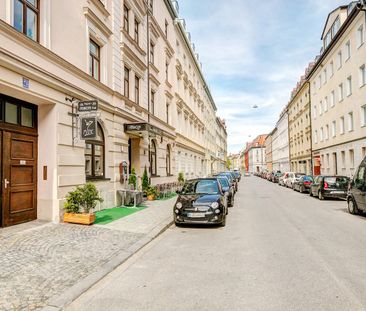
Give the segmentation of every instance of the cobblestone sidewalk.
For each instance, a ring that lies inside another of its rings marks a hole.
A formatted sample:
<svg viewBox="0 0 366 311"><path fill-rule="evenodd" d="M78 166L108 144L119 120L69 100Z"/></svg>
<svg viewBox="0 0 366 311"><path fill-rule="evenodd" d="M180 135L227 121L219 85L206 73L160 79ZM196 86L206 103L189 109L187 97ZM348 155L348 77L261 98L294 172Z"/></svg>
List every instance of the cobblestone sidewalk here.
<svg viewBox="0 0 366 311"><path fill-rule="evenodd" d="M91 227L65 224L43 224L38 227L10 234L0 234L0 310L38 310L42 308L50 297L61 292L75 284L79 280L94 272L111 258L121 251L125 250L140 238L142 234L112 230L95 226Z"/></svg>

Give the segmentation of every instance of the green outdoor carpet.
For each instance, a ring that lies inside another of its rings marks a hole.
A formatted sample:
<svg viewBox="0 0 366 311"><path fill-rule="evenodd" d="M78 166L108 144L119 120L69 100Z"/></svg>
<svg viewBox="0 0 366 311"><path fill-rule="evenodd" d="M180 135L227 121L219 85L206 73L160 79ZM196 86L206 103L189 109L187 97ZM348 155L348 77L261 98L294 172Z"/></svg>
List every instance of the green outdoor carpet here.
<svg viewBox="0 0 366 311"><path fill-rule="evenodd" d="M104 225L124 217L147 208L147 206L138 206L136 207L119 207L102 210L95 213L96 217L94 224L99 224Z"/></svg>

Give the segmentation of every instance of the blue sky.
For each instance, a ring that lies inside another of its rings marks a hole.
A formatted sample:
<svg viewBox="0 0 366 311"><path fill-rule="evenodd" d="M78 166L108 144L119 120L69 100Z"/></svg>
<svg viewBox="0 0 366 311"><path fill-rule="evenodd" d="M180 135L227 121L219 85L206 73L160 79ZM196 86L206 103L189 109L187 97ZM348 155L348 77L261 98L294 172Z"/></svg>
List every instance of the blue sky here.
<svg viewBox="0 0 366 311"><path fill-rule="evenodd" d="M251 141L256 135L268 133L272 130L281 111L287 103L291 92L310 61L319 53L321 45L320 37L328 13L340 5L348 4L348 1L332 0L270 0L264 1L232 0L228 1L216 0L179 0L180 17L185 19L194 44L203 64L203 70L218 108L218 115L225 118L228 126L228 152L236 152L242 149L247 141ZM253 105L258 105L258 109L252 109Z"/></svg>

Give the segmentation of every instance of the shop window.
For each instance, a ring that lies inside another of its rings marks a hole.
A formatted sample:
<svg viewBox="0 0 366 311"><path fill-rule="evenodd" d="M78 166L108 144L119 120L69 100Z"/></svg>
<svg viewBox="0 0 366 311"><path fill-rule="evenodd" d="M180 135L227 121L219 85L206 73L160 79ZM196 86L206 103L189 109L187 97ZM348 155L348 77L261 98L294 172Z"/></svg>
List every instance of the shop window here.
<svg viewBox="0 0 366 311"><path fill-rule="evenodd" d="M104 135L100 124L98 124L97 129L97 137L93 140L87 140L85 143L85 173L87 179L91 179L104 178L105 176L104 168L105 156L105 146Z"/></svg>
<svg viewBox="0 0 366 311"><path fill-rule="evenodd" d="M38 35L39 31L38 29L39 25L39 0L14 0L14 28L23 33L28 37L36 41L39 41Z"/></svg>
<svg viewBox="0 0 366 311"><path fill-rule="evenodd" d="M150 173L152 176L156 176L157 175L156 170L157 172L157 153L156 144L154 140L151 140L150 147Z"/></svg>

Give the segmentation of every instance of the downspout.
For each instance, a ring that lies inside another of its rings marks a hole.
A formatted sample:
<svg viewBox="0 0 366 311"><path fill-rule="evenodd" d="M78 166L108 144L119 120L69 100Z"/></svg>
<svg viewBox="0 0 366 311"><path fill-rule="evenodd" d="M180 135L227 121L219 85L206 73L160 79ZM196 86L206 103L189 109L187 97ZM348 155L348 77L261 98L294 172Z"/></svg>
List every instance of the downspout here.
<svg viewBox="0 0 366 311"><path fill-rule="evenodd" d="M313 161L313 150L312 145L313 141L312 136L313 135L312 130L312 116L311 93L311 86L310 81L306 81L305 83L307 83L309 88L308 92L309 98L309 111L310 129L310 160L311 174L312 176L314 172Z"/></svg>

